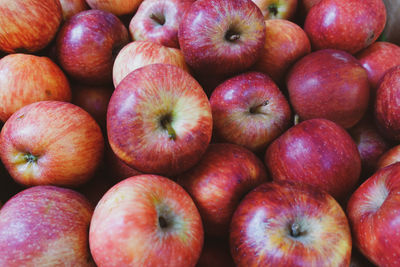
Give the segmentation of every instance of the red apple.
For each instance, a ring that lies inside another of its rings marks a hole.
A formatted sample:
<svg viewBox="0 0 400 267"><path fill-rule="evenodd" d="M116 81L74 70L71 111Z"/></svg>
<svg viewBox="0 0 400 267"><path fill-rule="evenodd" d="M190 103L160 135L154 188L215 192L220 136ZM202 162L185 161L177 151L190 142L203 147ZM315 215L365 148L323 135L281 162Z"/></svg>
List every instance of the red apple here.
<svg viewBox="0 0 400 267"><path fill-rule="evenodd" d="M61 5L62 11L63 16L64 20L67 20L74 15L89 8L85 0L59 0Z"/></svg>
<svg viewBox="0 0 400 267"><path fill-rule="evenodd" d="M227 80L217 87L212 93L210 100L213 118L214 131L218 138L222 141L241 145L253 151L260 151L265 149L269 143L283 133L290 126L291 118L291 112L289 104L282 93L273 81L267 75L257 72L248 72L233 77Z"/></svg>
<svg viewBox="0 0 400 267"><path fill-rule="evenodd" d="M41 101L25 106L14 113L4 125L0 134L0 157L11 176L19 183L26 186L53 184L51 185L75 186L83 183L90 179L100 162L103 155L103 137L99 126L89 114L81 108L70 103L57 101Z"/></svg>
<svg viewBox="0 0 400 267"><path fill-rule="evenodd" d="M334 121L345 128L349 128L355 125L363 116L368 106L369 100L369 86L367 72L353 56L343 51L331 49L324 49L307 55L294 64L287 76L287 85L290 101L295 111L303 121L304 120L315 118L325 118Z"/></svg>
<svg viewBox="0 0 400 267"><path fill-rule="evenodd" d="M298 2L297 0L252 0L260 9L261 10L265 20L274 19L285 19L287 20L292 19L296 11Z"/></svg>
<svg viewBox="0 0 400 267"><path fill-rule="evenodd" d="M305 184L284 182L263 183L247 195L242 201L233 216L230 231L230 237L231 253L237 266L349 266L351 254L352 243L350 229L346 216L340 205L327 193Z"/></svg>
<svg viewBox="0 0 400 267"><path fill-rule="evenodd" d="M400 108L399 104L400 100L400 65L389 70L384 76L378 88L375 103L375 118L378 129L381 131L382 135L392 140L396 141L400 141Z"/></svg>
<svg viewBox="0 0 400 267"><path fill-rule="evenodd" d="M262 52L254 67L255 70L268 74L279 85L284 84L284 80L289 67L299 59L311 52L311 47L310 42L306 34L301 27L294 23L287 20L274 19L265 21L266 29L266 38Z"/></svg>
<svg viewBox="0 0 400 267"><path fill-rule="evenodd" d="M341 127L335 123L325 119L310 119L302 122L294 126L284 133L269 146L266 152L265 159L266 165L272 176L273 180L278 181L287 180L301 182L313 185L329 193L338 200L343 200L354 188L359 178L361 169L361 159L356 145L347 132Z"/></svg>
<svg viewBox="0 0 400 267"><path fill-rule="evenodd" d="M400 216L399 190L400 186L400 163L396 163L378 171L360 186L352 195L348 203L347 212L352 230L354 243L359 249L370 261L379 266L399 266L400 262L400 232L399 228Z"/></svg>
<svg viewBox="0 0 400 267"><path fill-rule="evenodd" d="M375 169L380 169L395 163L400 162L400 145L397 145L391 148L382 155L381 156L378 161L377 164L377 168Z"/></svg>
<svg viewBox="0 0 400 267"><path fill-rule="evenodd" d="M125 15L129 15L134 13L137 9L143 0L86 0L86 1L92 9L98 9L110 12L118 16Z"/></svg>
<svg viewBox="0 0 400 267"><path fill-rule="evenodd" d="M212 118L210 104L206 95L200 86L192 76L180 68L169 64L151 64L135 70L128 75L116 88L109 103L107 117L107 127L109 142L116 155L127 164L137 170L146 173L161 174L169 177L184 172L198 162L205 151L211 139L212 129Z"/></svg>
<svg viewBox="0 0 400 267"><path fill-rule="evenodd" d="M121 48L129 42L129 35L127 29L119 19L114 14L99 10L87 10L79 13L70 18L62 27L57 37L56 51L58 60L62 68L73 78L81 82L92 84L103 84L112 81L112 69L115 58Z"/></svg>
<svg viewBox="0 0 400 267"><path fill-rule="evenodd" d="M182 185L191 196L198 208L204 224L204 230L206 234L217 236L227 236L231 218L242 197L255 187L268 180L265 168L261 160L256 157L253 153L243 147L232 144L211 144L198 164L177 178L178 183Z"/></svg>
<svg viewBox="0 0 400 267"><path fill-rule="evenodd" d="M62 15L61 6L59 0L2 0L0 4L0 50L10 53L19 52L35 52L47 46L56 34L62 20Z"/></svg>
<svg viewBox="0 0 400 267"><path fill-rule="evenodd" d="M68 79L60 68L48 58L25 54L10 54L0 60L0 120L4 122L16 111L22 107L37 101L48 100L71 101L71 91Z"/></svg>
<svg viewBox="0 0 400 267"><path fill-rule="evenodd" d="M114 86L117 87L120 82L131 72L136 69L150 64L159 63L175 65L189 72L189 70L182 53L179 49L167 47L150 41L134 41L123 47L116 57L113 67L113 78Z"/></svg>
<svg viewBox="0 0 400 267"><path fill-rule="evenodd" d="M305 14L307 14L312 7L320 2L322 0L300 0L300 5L301 7L299 8L304 8Z"/></svg>
<svg viewBox="0 0 400 267"><path fill-rule="evenodd" d="M310 39L313 49L316 50L329 48L343 50L353 54L370 45L380 36L384 28L386 20L386 11L385 6L382 0L323 0L312 7L308 13L305 21L304 28Z"/></svg>
<svg viewBox="0 0 400 267"><path fill-rule="evenodd" d="M180 47L184 55L186 62L197 72L201 72L211 74L229 74L242 71L251 66L258 58L262 49L265 39L265 27L263 15L258 7L250 0L224 1L226 0L196 0L186 12L180 24L178 32L178 36Z"/></svg>
<svg viewBox="0 0 400 267"><path fill-rule="evenodd" d="M179 48L178 35L178 29L183 15L195 0L145 0L140 6L130 22L129 30L133 40L145 40L160 44L169 47Z"/></svg>
<svg viewBox="0 0 400 267"><path fill-rule="evenodd" d="M38 186L24 190L5 203L0 212L0 266L14 267L25 266L94 266L88 247L88 230L93 210L89 202L80 194L72 190L53 186Z"/></svg>
<svg viewBox="0 0 400 267"><path fill-rule="evenodd" d="M174 182L164 177L153 175L140 175L126 179L114 186L105 194L96 207L90 226L89 236L90 248L94 259L98 266L170 266L176 267L185 266L194 266L199 258L203 244L203 229L200 215L193 201L185 190Z"/></svg>

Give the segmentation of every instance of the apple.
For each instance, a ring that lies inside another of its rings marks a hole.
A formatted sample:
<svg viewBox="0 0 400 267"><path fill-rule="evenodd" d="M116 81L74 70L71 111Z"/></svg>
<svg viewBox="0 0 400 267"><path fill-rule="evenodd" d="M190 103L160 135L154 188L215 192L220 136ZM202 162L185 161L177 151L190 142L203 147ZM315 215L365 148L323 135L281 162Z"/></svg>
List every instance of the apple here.
<svg viewBox="0 0 400 267"><path fill-rule="evenodd" d="M9 54L0 60L0 120L4 122L16 111L22 107L37 101L48 100L71 101L71 91L68 79L60 68L52 61L49 58L17 53L18 54Z"/></svg>
<svg viewBox="0 0 400 267"><path fill-rule="evenodd" d="M379 266L399 266L400 262L400 240L398 237L400 233L398 225L400 221L399 195L400 175L400 163L396 163L379 170L359 187L352 195L347 206L347 212L353 235L353 241L356 247L373 263Z"/></svg>
<svg viewBox="0 0 400 267"><path fill-rule="evenodd" d="M335 198L340 201L346 198L347 195L351 193L359 178L361 169L361 159L356 145L349 134L344 129L334 122L324 119L311 119L302 122L292 127L275 140L267 149L265 156L265 163L274 181L288 180L310 184L328 192Z"/></svg>
<svg viewBox="0 0 400 267"><path fill-rule="evenodd" d="M375 103L375 107L374 111L375 116L376 124L378 128L381 132L383 136L394 141L400 141L400 109L399 105L400 97L400 65L389 70L383 77L379 87L378 88Z"/></svg>
<svg viewBox="0 0 400 267"><path fill-rule="evenodd" d="M0 133L0 157L11 176L19 183L25 186L44 185L76 186L85 182L90 179L100 163L103 155L104 140L99 126L89 114L81 108L70 103L58 101L40 101L26 106L15 112L4 125Z"/></svg>
<svg viewBox="0 0 400 267"><path fill-rule="evenodd" d="M383 0L385 4L387 12L387 19L385 27L383 34L386 40L395 44L400 45L400 26L399 28L400 22L400 18L398 15L400 12L400 2L396 0Z"/></svg>
<svg viewBox="0 0 400 267"><path fill-rule="evenodd" d="M385 6L382 0L323 0L310 9L306 17L304 25L304 29L310 39L313 49L317 50L329 48L347 51L349 53L353 54L375 42L382 32L385 26L386 18L386 11Z"/></svg>
<svg viewBox="0 0 400 267"><path fill-rule="evenodd" d="M214 75L225 74L230 74L243 71L253 65L258 58L262 50L265 40L265 27L263 15L260 10L252 0L239 0L235 1L215 0L196 0L185 13L179 26L178 35L179 44L186 61L195 71Z"/></svg>
<svg viewBox="0 0 400 267"><path fill-rule="evenodd" d="M228 235L229 226L231 218L242 197L255 187L268 180L265 167L260 159L250 151L243 147L237 145L224 143L210 144L206 152L198 164L186 172L177 177L177 182L190 194L198 208L203 221L205 234L223 237Z"/></svg>
<svg viewBox="0 0 400 267"><path fill-rule="evenodd" d="M142 2L144 0L86 0L86 1L92 9L98 9L106 11L114 14L118 16L125 15L129 15L134 13Z"/></svg>
<svg viewBox="0 0 400 267"><path fill-rule="evenodd" d="M136 69L150 64L159 63L175 65L189 72L189 70L181 50L164 46L150 41L133 41L122 48L115 59L113 67L113 82L115 87L131 72Z"/></svg>
<svg viewBox="0 0 400 267"><path fill-rule="evenodd" d="M113 92L114 88L110 86L96 86L78 85L74 85L72 89L73 89L72 99L72 103L82 108L88 112L105 131L106 128L106 121L107 109L109 101Z"/></svg>
<svg viewBox="0 0 400 267"><path fill-rule="evenodd" d="M352 242L349 224L345 214L340 205L328 193L306 184L300 183L280 182L264 183L246 195L234 213L230 228L230 239L231 253L237 267L244 266L349 266L351 256Z"/></svg>
<svg viewBox="0 0 400 267"><path fill-rule="evenodd" d="M70 189L51 186L37 186L22 191L5 203L0 212L0 265L9 267L28 266L95 266L88 247L88 229L93 211L93 207L84 196Z"/></svg>
<svg viewBox="0 0 400 267"><path fill-rule="evenodd" d="M292 19L296 11L298 2L297 0L252 0L260 9L261 10L265 20L278 19L285 19L287 20Z"/></svg>
<svg viewBox="0 0 400 267"><path fill-rule="evenodd" d="M254 67L255 70L266 73L279 85L283 85L284 83L285 76L289 68L298 60L311 52L311 47L310 42L306 34L302 28L296 24L287 20L279 19L271 19L265 21L266 29L266 38L262 52Z"/></svg>
<svg viewBox="0 0 400 267"><path fill-rule="evenodd" d="M359 52L356 56L359 61L363 67L367 70L368 76L370 83L373 97L376 93L376 91L380 81L388 70L400 64L400 47L394 44L387 42L375 42L368 47Z"/></svg>
<svg viewBox="0 0 400 267"><path fill-rule="evenodd" d="M233 77L220 84L211 94L210 101L212 112L214 132L222 142L227 142L237 144L245 147L253 151L260 151L265 149L269 143L283 133L290 126L291 120L291 112L289 104L285 97L275 83L265 74L257 72L246 72Z"/></svg>
<svg viewBox="0 0 400 267"><path fill-rule="evenodd" d="M206 236L204 241L204 245L199 259L195 267L235 267L231 254L230 255L229 241L224 239L219 239L211 237Z"/></svg>
<svg viewBox="0 0 400 267"><path fill-rule="evenodd" d="M195 0L147 0L142 2L129 24L129 30L133 40L142 40L154 42L169 47L179 48L178 35L178 29L183 15Z"/></svg>
<svg viewBox="0 0 400 267"><path fill-rule="evenodd" d="M119 19L114 15L105 11L97 10L87 10L79 13L70 18L62 27L57 36L56 50L57 58L62 68L73 78L81 83L96 84L104 84L112 81L112 69L115 58L121 48L129 42L129 34L127 29Z"/></svg>
<svg viewBox="0 0 400 267"><path fill-rule="evenodd" d="M400 162L400 145L396 145L388 150L379 157L377 164L377 168L375 169L380 169L395 163Z"/></svg>
<svg viewBox="0 0 400 267"><path fill-rule="evenodd" d="M57 33L62 19L62 12L59 0L2 0L0 4L0 50L10 53L23 53L27 52L32 53L40 50L47 46Z"/></svg>
<svg viewBox="0 0 400 267"><path fill-rule="evenodd" d="M359 64L358 60L347 52L333 49L323 49L309 54L296 62L287 75L287 86L289 94L289 98L294 110L302 120L317 118L325 118L331 120L345 128L349 128L353 126L362 118L366 111L368 106L370 89L368 80L367 71Z"/></svg>
<svg viewBox="0 0 400 267"><path fill-rule="evenodd" d="M68 20L70 18L74 15L89 8L85 0L59 0L61 5L63 17L64 20Z"/></svg>
<svg viewBox="0 0 400 267"><path fill-rule="evenodd" d="M186 171L198 162L210 143L212 132L212 119L210 103L202 88L192 76L180 68L169 64L151 64L135 70L125 77L115 90L109 103L107 114L107 130L109 142L114 153L125 163L143 173L161 174L170 177Z"/></svg>
<svg viewBox="0 0 400 267"><path fill-rule="evenodd" d="M90 249L97 266L172 266L176 267L185 266L194 266L198 260L203 246L203 230L201 218L197 209L191 198L183 188L168 178L155 175L138 175L124 180L113 186L103 197L95 208L89 231Z"/></svg>

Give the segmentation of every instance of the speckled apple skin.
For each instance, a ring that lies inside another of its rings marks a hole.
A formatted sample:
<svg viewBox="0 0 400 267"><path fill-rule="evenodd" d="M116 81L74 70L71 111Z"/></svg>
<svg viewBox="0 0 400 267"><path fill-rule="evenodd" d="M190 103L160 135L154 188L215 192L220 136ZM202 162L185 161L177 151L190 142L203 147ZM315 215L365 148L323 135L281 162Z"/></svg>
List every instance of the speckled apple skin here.
<svg viewBox="0 0 400 267"><path fill-rule="evenodd" d="M396 145L385 152L379 159L377 163L377 169L380 169L400 161L400 145Z"/></svg>
<svg viewBox="0 0 400 267"><path fill-rule="evenodd" d="M80 267L95 266L88 247L88 230L93 210L92 206L84 196L72 190L53 186L37 186L20 192L3 205L0 211L0 265L9 267L30 266L75 266Z"/></svg>

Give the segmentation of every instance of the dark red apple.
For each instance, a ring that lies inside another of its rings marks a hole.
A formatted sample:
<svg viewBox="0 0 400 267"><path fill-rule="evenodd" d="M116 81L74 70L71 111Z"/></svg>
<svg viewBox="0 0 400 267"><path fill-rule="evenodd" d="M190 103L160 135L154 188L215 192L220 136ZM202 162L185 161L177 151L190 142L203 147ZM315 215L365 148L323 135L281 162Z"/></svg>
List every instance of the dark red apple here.
<svg viewBox="0 0 400 267"><path fill-rule="evenodd" d="M90 247L94 260L98 266L168 266L179 267L194 266L199 258L203 244L203 230L201 218L193 201L185 190L170 179L154 175L139 175L124 180L114 186L105 194L96 207L93 216L90 227L89 236Z"/></svg>
<svg viewBox="0 0 400 267"><path fill-rule="evenodd" d="M361 169L361 159L356 145L349 134L341 127L334 122L324 119L310 119L302 122L292 127L273 142L268 148L265 155L265 162L267 167L271 174L274 181L279 181L286 180L307 183L326 191L338 200L344 199L354 188L359 178Z"/></svg>
<svg viewBox="0 0 400 267"><path fill-rule="evenodd" d="M368 106L369 100L369 84L366 70L361 66L357 59L348 53L343 51L331 49L324 49L307 55L295 63L288 74L287 79L287 85L290 101L295 111L302 120L317 118L325 118L333 121L345 128L349 128L355 125L363 116Z"/></svg>
<svg viewBox="0 0 400 267"><path fill-rule="evenodd" d="M47 46L57 33L62 19L62 12L59 0L2 0L0 3L0 50L10 53L15 53L36 52Z"/></svg>
<svg viewBox="0 0 400 267"><path fill-rule="evenodd" d="M63 16L64 20L67 20L74 15L85 10L89 9L89 7L86 2L85 0L59 0L61 5L62 11Z"/></svg>
<svg viewBox="0 0 400 267"><path fill-rule="evenodd" d="M212 111L214 132L221 141L237 144L245 147L253 151L260 151L265 149L269 143L290 127L291 119L291 112L289 104L285 97L275 83L265 74L257 72L248 72L233 77L225 81L216 88L212 93L210 100Z"/></svg>
<svg viewBox="0 0 400 267"><path fill-rule="evenodd" d="M204 245L199 259L195 267L235 267L230 251L229 244L229 240L223 239L219 239L207 236L206 236L204 241Z"/></svg>
<svg viewBox="0 0 400 267"><path fill-rule="evenodd" d="M248 266L345 266L349 266L352 246L352 242L349 224L345 214L340 205L327 193L303 183L275 182L271 183L264 183L249 193L242 201L233 216L230 228L230 239L231 253L237 267Z"/></svg>
<svg viewBox="0 0 400 267"><path fill-rule="evenodd" d="M53 186L37 186L22 191L5 203L0 212L0 266L14 267L25 266L95 266L90 254L88 243L88 230L93 210L92 206L84 196L72 190Z"/></svg>
<svg viewBox="0 0 400 267"><path fill-rule="evenodd" d="M184 55L186 62L197 72L201 72L211 74L229 74L242 71L251 66L258 58L262 49L265 39L265 27L263 15L255 3L250 0L239 0L235 1L217 0L197 0L191 6L185 14L180 24L178 32L178 36L180 47Z"/></svg>
<svg viewBox="0 0 400 267"><path fill-rule="evenodd" d="M103 84L112 81L112 69L115 58L121 48L129 42L129 37L128 30L120 20L114 15L105 11L97 10L87 10L79 13L70 18L62 27L57 36L56 52L58 60L61 66L69 75L80 83L97 84Z"/></svg>
<svg viewBox="0 0 400 267"><path fill-rule="evenodd" d="M324 49L329 48L347 51L349 53L353 54L368 46L378 39L384 28L386 20L386 11L385 6L382 0L323 0L312 7L308 13L305 20L304 29L309 37L314 50Z"/></svg>
<svg viewBox="0 0 400 267"><path fill-rule="evenodd" d="M240 146L232 144L211 144L198 164L177 178L178 183L182 185L191 196L198 208L204 224L204 230L206 234L221 237L228 236L229 226L231 218L242 197L255 187L269 180L268 179L265 168L261 160L256 157L252 152Z"/></svg>

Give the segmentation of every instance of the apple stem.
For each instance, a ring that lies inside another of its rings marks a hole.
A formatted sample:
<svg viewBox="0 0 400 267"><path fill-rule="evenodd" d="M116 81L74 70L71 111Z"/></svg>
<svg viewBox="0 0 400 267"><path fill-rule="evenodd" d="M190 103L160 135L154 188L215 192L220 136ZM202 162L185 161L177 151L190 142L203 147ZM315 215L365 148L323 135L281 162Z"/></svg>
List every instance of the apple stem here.
<svg viewBox="0 0 400 267"><path fill-rule="evenodd" d="M37 162L38 159L39 158L29 153L25 154L24 157L25 161L29 163L33 163Z"/></svg>
<svg viewBox="0 0 400 267"><path fill-rule="evenodd" d="M225 39L230 42L234 42L239 39L240 39L240 35L237 31L233 29L229 29L226 33L225 35Z"/></svg>
<svg viewBox="0 0 400 267"><path fill-rule="evenodd" d="M261 113L259 109L262 107L263 107L269 104L269 100L265 100L265 101L258 105L250 108L250 113Z"/></svg>
<svg viewBox="0 0 400 267"><path fill-rule="evenodd" d="M291 232L291 236L296 237L297 237L301 234L300 230L300 226L299 224L295 222L295 224L294 222L291 226L291 230L290 228Z"/></svg>
<svg viewBox="0 0 400 267"><path fill-rule="evenodd" d="M161 124L163 128L167 130L169 138L173 140L177 139L176 138L176 133L174 129L171 124L171 120L170 116L166 116L161 120Z"/></svg>

